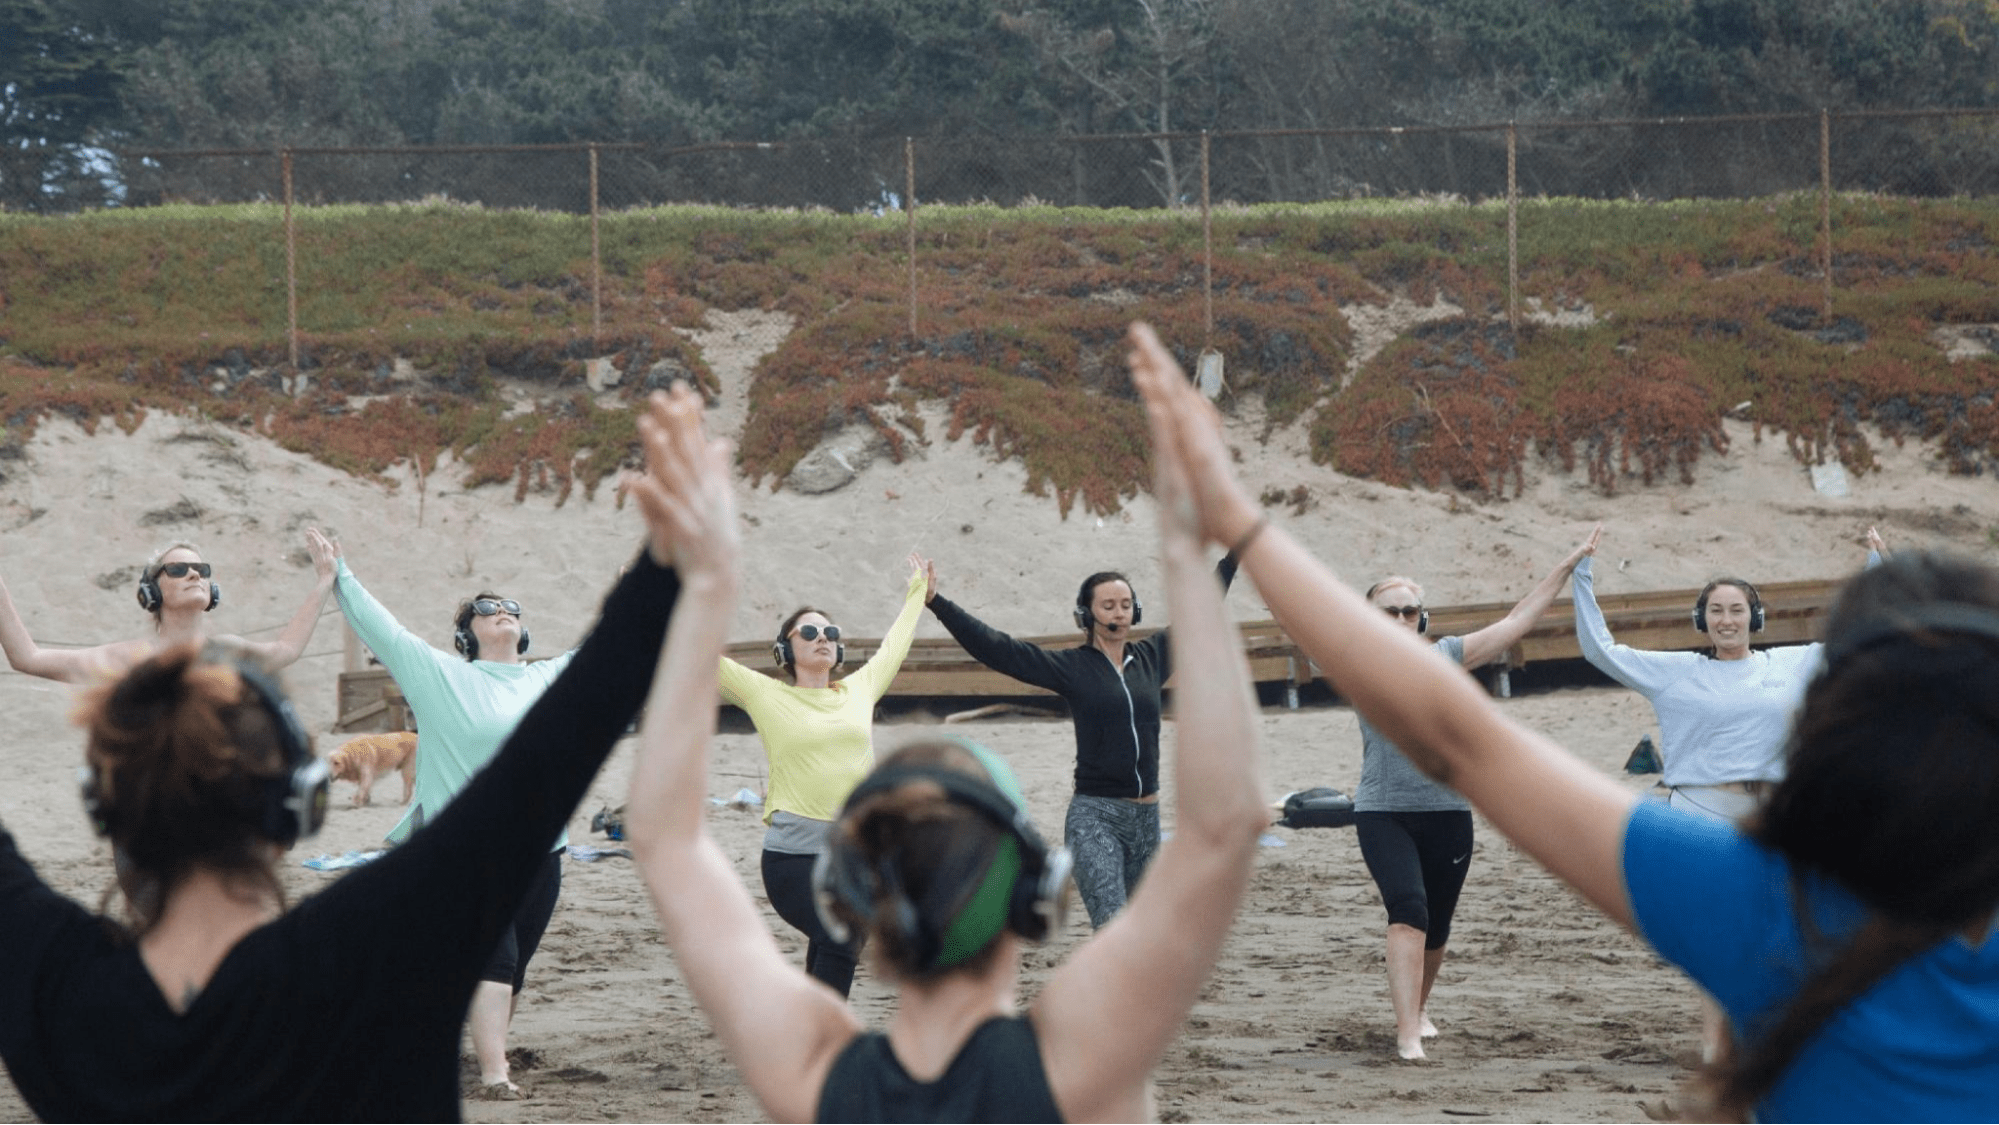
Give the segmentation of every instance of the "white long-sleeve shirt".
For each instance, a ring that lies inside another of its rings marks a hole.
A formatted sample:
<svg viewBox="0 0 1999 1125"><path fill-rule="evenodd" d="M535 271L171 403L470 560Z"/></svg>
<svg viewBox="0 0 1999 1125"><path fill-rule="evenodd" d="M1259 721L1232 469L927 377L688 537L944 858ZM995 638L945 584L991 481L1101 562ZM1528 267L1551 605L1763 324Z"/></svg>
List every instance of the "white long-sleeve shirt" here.
<svg viewBox="0 0 1999 1125"><path fill-rule="evenodd" d="M1590 558L1584 558L1574 571L1573 596L1577 635L1586 660L1651 702L1661 729L1665 785L1702 786L1741 781L1776 781L1784 775L1783 747L1808 682L1823 662L1823 646L1819 643L1757 651L1740 660L1721 661L1700 653L1646 651L1615 643L1594 597Z"/></svg>

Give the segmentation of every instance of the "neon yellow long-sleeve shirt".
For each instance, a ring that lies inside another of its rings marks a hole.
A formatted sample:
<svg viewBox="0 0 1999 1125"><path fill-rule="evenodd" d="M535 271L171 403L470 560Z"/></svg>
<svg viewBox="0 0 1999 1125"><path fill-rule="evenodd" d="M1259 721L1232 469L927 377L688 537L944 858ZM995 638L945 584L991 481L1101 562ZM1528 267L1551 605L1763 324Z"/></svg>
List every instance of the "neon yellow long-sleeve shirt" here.
<svg viewBox="0 0 1999 1125"><path fill-rule="evenodd" d="M817 820L834 820L847 796L874 766L871 735L873 708L892 682L908 652L924 602L925 576L920 571L911 576L905 604L874 655L852 674L824 688L800 688L755 671L727 657L721 658L719 681L722 699L747 711L765 745L771 776L763 814L766 823L777 810Z"/></svg>

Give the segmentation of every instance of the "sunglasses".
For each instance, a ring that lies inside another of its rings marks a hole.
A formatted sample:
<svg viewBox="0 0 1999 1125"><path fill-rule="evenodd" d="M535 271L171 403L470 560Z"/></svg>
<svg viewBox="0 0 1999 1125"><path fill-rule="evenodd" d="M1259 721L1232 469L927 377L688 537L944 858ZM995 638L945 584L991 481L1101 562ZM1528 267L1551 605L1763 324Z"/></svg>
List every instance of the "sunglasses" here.
<svg viewBox="0 0 1999 1125"><path fill-rule="evenodd" d="M803 641L810 642L818 640L823 632L825 639L834 642L838 642L842 635L840 627L836 625L829 625L822 627L810 623L799 625L796 630L796 635Z"/></svg>
<svg viewBox="0 0 1999 1125"><path fill-rule="evenodd" d="M1390 616L1412 621L1419 620L1425 609L1420 605L1408 605L1406 606L1389 606L1379 607Z"/></svg>
<svg viewBox="0 0 1999 1125"><path fill-rule="evenodd" d="M173 562L162 565L157 572L171 578L182 578L188 575L190 571L205 579L210 578L212 574L212 565L205 562L196 563L180 562Z"/></svg>
<svg viewBox="0 0 1999 1125"><path fill-rule="evenodd" d="M474 613L480 616L492 616L503 612L518 617L522 614L521 604L511 599L496 599L481 598L474 601L472 607Z"/></svg>

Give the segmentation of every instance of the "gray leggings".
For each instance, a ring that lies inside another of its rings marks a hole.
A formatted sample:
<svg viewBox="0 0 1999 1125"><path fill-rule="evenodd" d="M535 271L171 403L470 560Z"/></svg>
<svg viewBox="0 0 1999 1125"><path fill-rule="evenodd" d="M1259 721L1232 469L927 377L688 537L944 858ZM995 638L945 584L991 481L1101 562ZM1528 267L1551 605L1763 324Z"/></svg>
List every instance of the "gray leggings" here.
<svg viewBox="0 0 1999 1125"><path fill-rule="evenodd" d="M1074 880L1094 929L1102 927L1121 910L1160 843L1159 804L1074 794L1065 819L1065 842L1074 859Z"/></svg>

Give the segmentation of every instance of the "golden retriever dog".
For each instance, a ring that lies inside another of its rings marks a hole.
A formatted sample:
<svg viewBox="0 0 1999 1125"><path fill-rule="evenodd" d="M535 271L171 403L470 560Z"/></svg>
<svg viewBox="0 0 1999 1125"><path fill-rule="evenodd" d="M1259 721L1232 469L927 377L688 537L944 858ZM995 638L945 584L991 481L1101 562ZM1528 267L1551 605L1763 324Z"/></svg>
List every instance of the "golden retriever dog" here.
<svg viewBox="0 0 1999 1125"><path fill-rule="evenodd" d="M416 750L418 738L416 732L403 731L359 736L344 743L327 756L332 779L352 781L358 785L353 804L357 807L369 805L372 787L377 778L388 773L400 771L403 781L402 804L408 804L413 796Z"/></svg>

